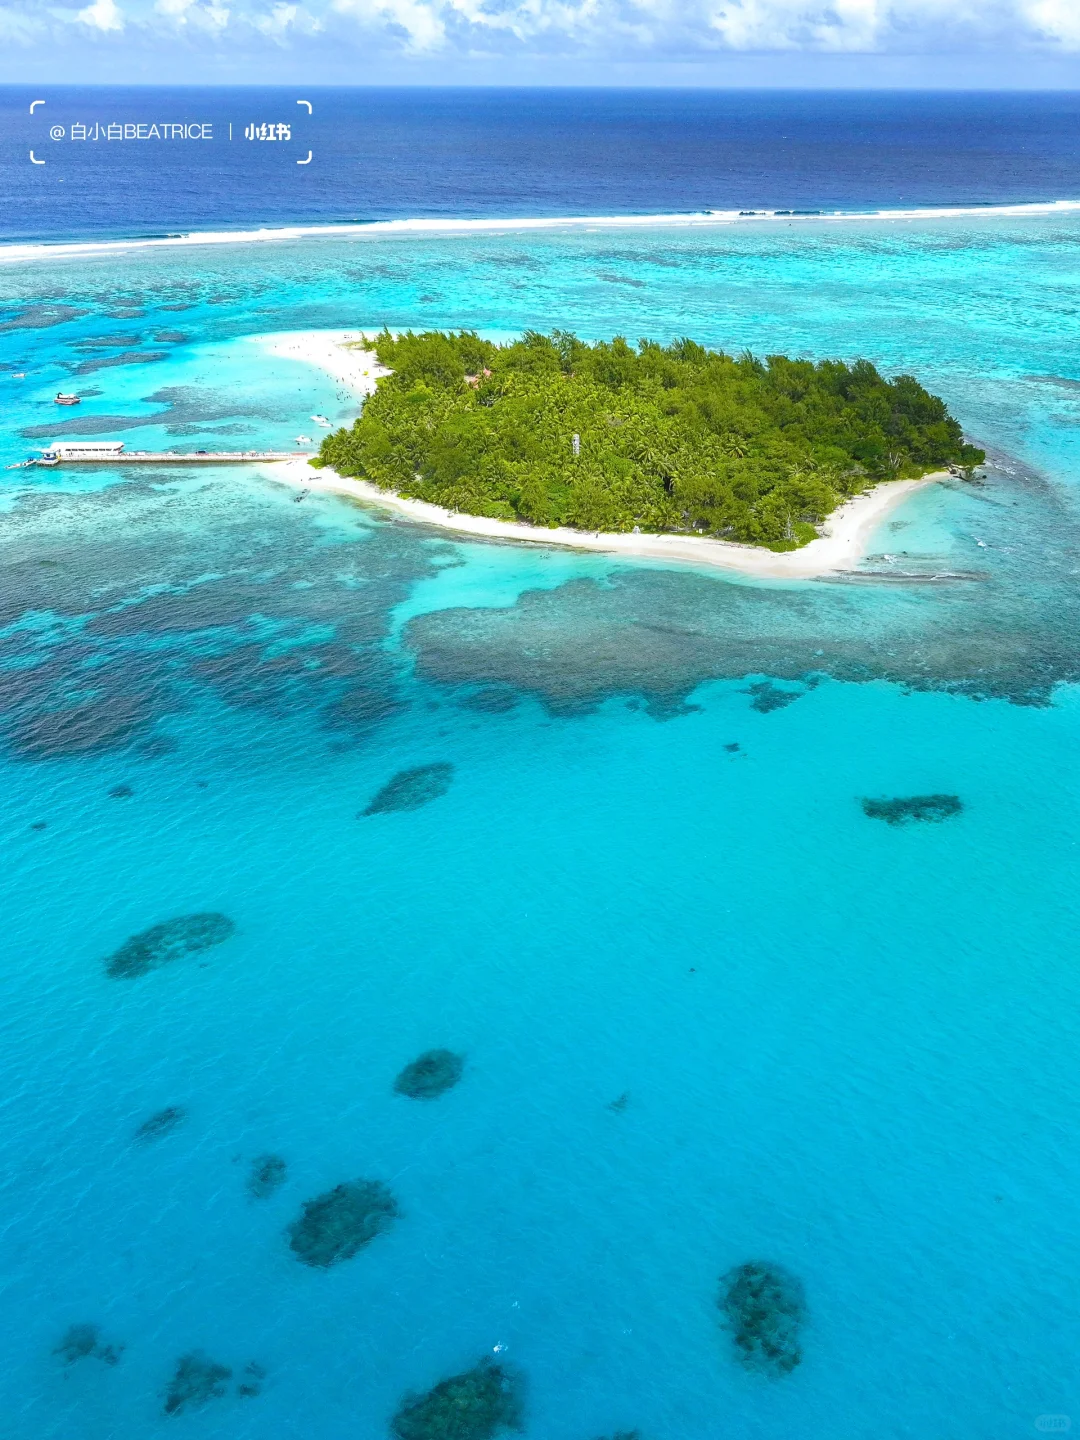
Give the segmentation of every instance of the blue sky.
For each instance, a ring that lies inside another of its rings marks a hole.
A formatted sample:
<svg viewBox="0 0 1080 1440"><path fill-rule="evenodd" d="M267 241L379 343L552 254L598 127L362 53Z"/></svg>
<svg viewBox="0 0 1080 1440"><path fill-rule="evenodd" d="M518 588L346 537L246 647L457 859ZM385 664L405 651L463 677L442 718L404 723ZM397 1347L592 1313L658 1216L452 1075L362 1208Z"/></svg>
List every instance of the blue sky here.
<svg viewBox="0 0 1080 1440"><path fill-rule="evenodd" d="M1080 0L90 0L66 4L40 0L0 0L0 79L7 81L407 83L694 84L698 85L1080 87Z"/></svg>

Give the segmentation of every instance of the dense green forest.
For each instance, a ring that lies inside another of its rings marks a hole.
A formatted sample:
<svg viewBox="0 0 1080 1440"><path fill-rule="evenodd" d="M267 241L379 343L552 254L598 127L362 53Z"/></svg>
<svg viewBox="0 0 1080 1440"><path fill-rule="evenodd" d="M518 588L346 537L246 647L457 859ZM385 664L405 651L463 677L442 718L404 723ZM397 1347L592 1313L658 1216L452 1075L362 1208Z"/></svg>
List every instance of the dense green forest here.
<svg viewBox="0 0 1080 1440"><path fill-rule="evenodd" d="M385 333L366 344L393 373L381 380L352 428L326 437L317 462L405 495L471 514L591 530L701 533L788 550L814 538L816 525L843 500L879 480L918 476L950 464L970 467L982 462L984 453L967 444L945 405L907 374L885 381L872 364L729 356L684 339L665 347L645 340L635 348L621 337L591 345L562 330L547 336L532 332L500 346L469 332Z"/></svg>

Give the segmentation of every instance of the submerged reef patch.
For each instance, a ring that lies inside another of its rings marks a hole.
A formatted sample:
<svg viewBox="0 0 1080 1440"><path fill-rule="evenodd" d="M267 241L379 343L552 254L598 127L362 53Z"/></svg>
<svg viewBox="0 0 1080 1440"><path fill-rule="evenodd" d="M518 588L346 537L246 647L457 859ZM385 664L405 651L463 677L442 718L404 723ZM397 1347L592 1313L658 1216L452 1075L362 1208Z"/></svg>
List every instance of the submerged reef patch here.
<svg viewBox="0 0 1080 1440"><path fill-rule="evenodd" d="M137 1128L134 1135L135 1143L143 1143L163 1137L179 1127L187 1118L186 1110L178 1106L169 1106L152 1115Z"/></svg>
<svg viewBox="0 0 1080 1440"><path fill-rule="evenodd" d="M759 713L766 714L786 707L802 696L803 691L786 689L775 685L772 681L755 682L744 692L752 696L751 708Z"/></svg>
<svg viewBox="0 0 1080 1440"><path fill-rule="evenodd" d="M212 1360L202 1352L193 1352L179 1358L174 1375L165 1394L164 1407L166 1415L178 1414L187 1409L204 1405L212 1399L223 1397L227 1392L227 1385L232 1375L231 1369Z"/></svg>
<svg viewBox="0 0 1080 1440"><path fill-rule="evenodd" d="M243 1398L253 1398L259 1395L262 1389L262 1383L266 1377L266 1369L255 1361L248 1364L244 1369L241 1380L237 1383L237 1394Z"/></svg>
<svg viewBox="0 0 1080 1440"><path fill-rule="evenodd" d="M357 1180L339 1184L331 1190L303 1203L301 1216L287 1228L290 1247L301 1261L309 1266L327 1268L348 1259L390 1227L399 1212L396 1201L387 1186L378 1181Z"/></svg>
<svg viewBox="0 0 1080 1440"><path fill-rule="evenodd" d="M247 1183L248 1192L255 1199L269 1198L287 1179L287 1164L283 1157L275 1154L264 1154L255 1158L252 1163Z"/></svg>
<svg viewBox="0 0 1080 1440"><path fill-rule="evenodd" d="M407 1396L392 1422L392 1433L399 1440L490 1440L503 1429L522 1430L523 1380L517 1371L484 1359L473 1369L443 1380L422 1396Z"/></svg>
<svg viewBox="0 0 1080 1440"><path fill-rule="evenodd" d="M22 716L11 729L12 746L16 754L29 759L66 758L84 756L124 747L143 730L152 718L147 697L111 692L58 708L48 708Z"/></svg>
<svg viewBox="0 0 1080 1440"><path fill-rule="evenodd" d="M863 798L861 803L864 814L869 818L878 819L895 826L911 822L938 823L961 814L964 805L957 795L937 793L907 797L879 798Z"/></svg>
<svg viewBox="0 0 1080 1440"><path fill-rule="evenodd" d="M805 1317L805 1303L802 1283L782 1267L754 1260L735 1267L722 1278L718 1305L733 1333L736 1357L747 1369L776 1378L789 1374L802 1360L800 1333Z"/></svg>
<svg viewBox="0 0 1080 1440"><path fill-rule="evenodd" d="M393 1083L395 1092L413 1098L427 1100L436 1098L455 1086L461 1079L464 1067L464 1057L446 1049L434 1049L423 1053L400 1072Z"/></svg>
<svg viewBox="0 0 1080 1440"><path fill-rule="evenodd" d="M459 698L459 703L462 707L477 712L487 714L505 714L515 709L519 699L511 689L498 686L487 686Z"/></svg>
<svg viewBox="0 0 1080 1440"><path fill-rule="evenodd" d="M435 763L403 770L395 775L381 788L362 812L362 816L417 809L445 794L449 788L452 780L454 768L450 763Z"/></svg>
<svg viewBox="0 0 1080 1440"><path fill-rule="evenodd" d="M72 1324L54 1349L53 1353L60 1356L65 1365L70 1365L84 1358L95 1358L110 1366L115 1366L118 1362L124 1347L120 1345L112 1345L102 1344L99 1327L93 1324Z"/></svg>
<svg viewBox="0 0 1080 1440"><path fill-rule="evenodd" d="M129 938L105 963L106 973L113 978L132 978L141 976L192 953L196 953L222 943L231 937L235 930L235 923L227 916L217 912L200 912L158 924Z"/></svg>

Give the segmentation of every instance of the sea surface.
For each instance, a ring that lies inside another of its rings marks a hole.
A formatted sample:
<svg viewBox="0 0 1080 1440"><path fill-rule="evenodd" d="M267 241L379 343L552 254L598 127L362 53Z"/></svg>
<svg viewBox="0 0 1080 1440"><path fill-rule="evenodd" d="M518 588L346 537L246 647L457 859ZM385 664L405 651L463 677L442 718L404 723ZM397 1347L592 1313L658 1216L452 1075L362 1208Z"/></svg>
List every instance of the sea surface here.
<svg viewBox="0 0 1080 1440"><path fill-rule="evenodd" d="M401 1402L489 1358L522 1378L524 1434L537 1440L1002 1440L1080 1426L1080 1134L1076 759L1080 745L1080 351L1080 217L1035 213L882 220L417 235L374 233L80 253L0 264L1 462L10 466L64 433L151 449L288 446L356 413L350 396L312 367L267 355L251 336L308 328L465 325L496 335L568 325L586 336L690 336L732 351L868 358L937 390L991 457L984 485L935 485L888 518L859 572L829 581L771 584L535 547L466 542L330 497L295 495L255 469L0 470L2 955L0 1410L4 1440L386 1440ZM755 1260L784 1268L806 1296L797 1366L779 1376L742 1364L718 1303L723 1275ZM398 1215L356 1255L328 1268L301 1263L288 1238L306 1202L357 1179L389 1187ZM435 1100L395 1092L402 1067L436 1047L464 1057L460 1081ZM202 914L203 949L125 942L169 921ZM890 822L864 801L956 796L930 819ZM995 171L1001 201L1079 198L1080 186L1007 179ZM250 221L205 192L177 224ZM102 210L69 219L57 237L137 227ZM177 1368L190 1356L209 1384L177 1404ZM1033 148L1073 171L1048 120ZM59 388L84 395L77 411L51 403Z"/></svg>
<svg viewBox="0 0 1080 1440"><path fill-rule="evenodd" d="M0 86L0 242L309 224L365 223L410 218L597 216L754 209L869 210L950 205L983 206L1080 200L1080 93L687 91L665 90L336 89ZM272 127L273 140L247 138L251 127Z"/></svg>

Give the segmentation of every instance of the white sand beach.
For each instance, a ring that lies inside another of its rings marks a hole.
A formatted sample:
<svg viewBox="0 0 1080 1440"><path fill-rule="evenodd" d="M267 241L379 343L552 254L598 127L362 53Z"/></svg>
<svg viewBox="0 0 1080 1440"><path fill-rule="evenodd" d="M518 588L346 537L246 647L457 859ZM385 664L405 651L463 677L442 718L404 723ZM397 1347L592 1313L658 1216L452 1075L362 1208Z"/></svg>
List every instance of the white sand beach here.
<svg viewBox="0 0 1080 1440"><path fill-rule="evenodd" d="M854 568L867 555L873 535L888 516L916 492L948 476L945 471L916 480L886 481L845 503L825 520L822 536L796 551L777 553L758 547L700 537L666 534L585 532L565 527L547 528L468 515L383 490L366 480L340 476L330 467L315 468L304 461L288 461L261 466L266 477L292 486L343 495L386 510L411 521L463 534L509 542L581 550L731 571L767 579L808 579ZM373 352L348 347L377 332L358 329L347 331L306 331L251 337L270 353L300 360L317 366L350 389L358 399L373 392L377 379L387 371L380 367Z"/></svg>

